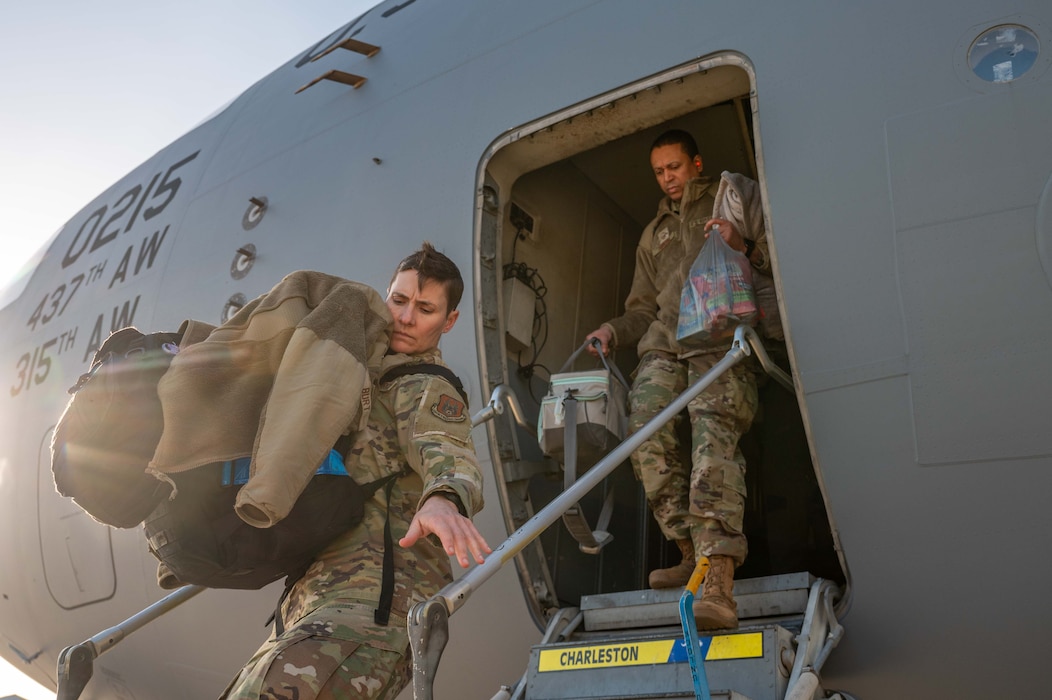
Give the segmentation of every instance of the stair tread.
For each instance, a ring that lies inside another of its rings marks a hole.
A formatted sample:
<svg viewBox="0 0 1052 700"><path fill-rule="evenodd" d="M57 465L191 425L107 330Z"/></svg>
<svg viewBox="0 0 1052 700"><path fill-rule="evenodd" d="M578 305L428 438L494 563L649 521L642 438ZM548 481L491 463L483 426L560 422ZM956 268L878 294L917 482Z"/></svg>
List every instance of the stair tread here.
<svg viewBox="0 0 1052 700"><path fill-rule="evenodd" d="M582 596L580 608L584 616L584 628L589 631L631 629L679 625L679 601L683 589L628 591ZM810 587L814 580L814 576L805 572L734 581L734 593L740 621L802 615L806 609Z"/></svg>

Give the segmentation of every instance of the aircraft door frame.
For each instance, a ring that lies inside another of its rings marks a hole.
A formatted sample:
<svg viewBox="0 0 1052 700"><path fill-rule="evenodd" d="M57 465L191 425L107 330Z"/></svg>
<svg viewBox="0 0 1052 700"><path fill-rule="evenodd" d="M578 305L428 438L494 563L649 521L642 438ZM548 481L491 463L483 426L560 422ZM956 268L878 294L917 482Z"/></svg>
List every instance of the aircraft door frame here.
<svg viewBox="0 0 1052 700"><path fill-rule="evenodd" d="M738 160L725 169L748 173L759 181L776 286L780 288L774 230L771 226L760 133L755 71L748 57L732 50L698 59L583 101L505 132L491 143L482 156L477 169L474 226L474 289L480 314L476 339L482 377L488 382L484 395L501 383L515 384L506 338L501 268L506 259L507 235L503 235L514 190L524 176L579 155L638 135L642 144L654 139L653 129L662 129L716 105L734 105L747 152L744 163ZM528 445L537 438L499 419L486 424L493 463L502 469L505 477L496 484L509 533L526 522L534 511L522 482L546 471ZM561 605L550 574L542 564L546 557L539 539L515 559L530 611L540 627L552 609ZM833 548L844 578L848 570L838 543ZM791 362L792 354L787 314L780 308ZM632 153L645 152L646 145L636 144ZM814 469L824 501L820 470ZM829 515L833 540L839 539ZM747 115L743 106L747 98L750 108ZM718 174L722 168L717 167L706 174ZM588 329L575 328L582 336Z"/></svg>

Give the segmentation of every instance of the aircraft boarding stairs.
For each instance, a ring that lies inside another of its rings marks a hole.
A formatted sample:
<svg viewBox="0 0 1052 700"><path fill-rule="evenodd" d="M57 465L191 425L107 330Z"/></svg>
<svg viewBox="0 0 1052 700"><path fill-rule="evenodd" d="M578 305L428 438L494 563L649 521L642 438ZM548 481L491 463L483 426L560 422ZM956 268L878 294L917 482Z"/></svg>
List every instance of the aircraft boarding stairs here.
<svg viewBox="0 0 1052 700"><path fill-rule="evenodd" d="M516 686L503 688L492 700L553 700L675 698L705 697L696 693L678 607L682 590L644 590L582 597L580 608L563 608L553 617L541 642L532 648L527 671ZM702 633L696 640L710 698L722 700L798 700L829 697L821 690L816 673L843 632L831 608L839 591L835 585L803 572L734 582L740 622L740 629Z"/></svg>
<svg viewBox="0 0 1052 700"><path fill-rule="evenodd" d="M816 673L843 633L833 611L833 603L841 593L836 585L804 572L735 581L734 595L738 606L739 629L701 634L684 620L708 562L699 563L693 589L631 591L583 596L579 608L563 608L553 615L541 643L532 648L527 671L515 688L505 687L492 700L553 700L675 698L725 698L731 700L783 700L791 687L796 700L827 697L820 689ZM596 530L592 530L577 503L561 515L563 523L584 553L597 554L611 539L607 529L612 513L612 489L599 515ZM565 401L564 487L569 490L576 480L576 402L569 394ZM767 360L759 341L743 332L735 342L752 341L763 366L791 390L792 381ZM565 372L585 346L575 352L561 371ZM697 650L692 660L685 640L691 640ZM712 379L725 370L713 370Z"/></svg>

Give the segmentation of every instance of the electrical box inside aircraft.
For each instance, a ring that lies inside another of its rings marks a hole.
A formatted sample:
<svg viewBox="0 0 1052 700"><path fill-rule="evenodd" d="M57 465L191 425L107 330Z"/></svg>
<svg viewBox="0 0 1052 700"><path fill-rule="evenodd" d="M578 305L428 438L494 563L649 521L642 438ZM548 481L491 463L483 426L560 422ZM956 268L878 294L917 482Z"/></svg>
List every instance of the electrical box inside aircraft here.
<svg viewBox="0 0 1052 700"><path fill-rule="evenodd" d="M518 351L531 347L535 304L535 295L528 285L516 278L511 277L503 280L503 308L507 343L509 350Z"/></svg>

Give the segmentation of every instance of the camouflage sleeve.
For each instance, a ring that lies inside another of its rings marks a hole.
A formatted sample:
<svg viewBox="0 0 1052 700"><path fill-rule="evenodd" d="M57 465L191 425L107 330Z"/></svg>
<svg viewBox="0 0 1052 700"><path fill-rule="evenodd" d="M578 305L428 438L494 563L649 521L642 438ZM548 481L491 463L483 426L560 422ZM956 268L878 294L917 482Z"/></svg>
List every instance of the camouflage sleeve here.
<svg viewBox="0 0 1052 700"><path fill-rule="evenodd" d="M482 475L471 437L471 418L467 407L456 390L443 377L415 375L406 378L399 386L395 399L395 412L398 434L410 467L419 474L424 484L421 503L436 492L456 494L465 516L472 517L483 508Z"/></svg>

